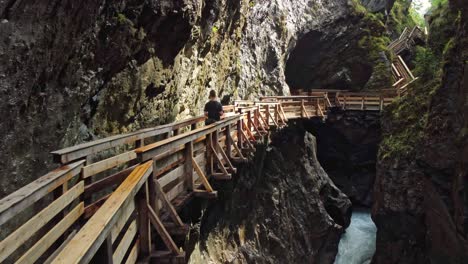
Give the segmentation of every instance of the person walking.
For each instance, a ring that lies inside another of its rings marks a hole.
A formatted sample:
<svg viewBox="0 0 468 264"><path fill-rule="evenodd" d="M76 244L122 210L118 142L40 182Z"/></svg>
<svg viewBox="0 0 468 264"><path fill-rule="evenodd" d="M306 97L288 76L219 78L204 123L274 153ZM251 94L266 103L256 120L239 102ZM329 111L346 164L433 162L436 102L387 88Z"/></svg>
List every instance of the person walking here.
<svg viewBox="0 0 468 264"><path fill-rule="evenodd" d="M222 105L217 99L216 91L215 90L211 90L209 94L209 100L205 105L204 109L204 113L207 118L205 122L205 125L209 125L221 120L221 119L224 115L224 113Z"/></svg>

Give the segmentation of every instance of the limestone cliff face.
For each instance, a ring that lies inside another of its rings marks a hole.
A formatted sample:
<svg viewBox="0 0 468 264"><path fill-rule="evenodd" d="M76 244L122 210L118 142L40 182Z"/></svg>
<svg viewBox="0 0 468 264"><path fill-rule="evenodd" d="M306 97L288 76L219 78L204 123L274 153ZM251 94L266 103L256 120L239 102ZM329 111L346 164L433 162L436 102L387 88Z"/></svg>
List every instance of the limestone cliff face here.
<svg viewBox="0 0 468 264"><path fill-rule="evenodd" d="M352 203L333 183L319 164L316 155L316 142L314 137L303 129L290 128L275 135L271 145L267 147L259 146L255 158L251 164L241 167L232 187L221 192L221 200L207 208L201 220L201 226L189 235L195 243L188 263L302 263L331 264L336 256L340 235L349 224Z"/></svg>
<svg viewBox="0 0 468 264"><path fill-rule="evenodd" d="M407 98L390 107L383 116L383 144L377 169L377 177L374 191L376 195L373 211L373 218L378 228L377 239L377 250L373 263L467 263L468 259L468 126L467 118L468 108L468 75L467 64L468 60L467 7L463 1L448 1L456 20L446 22L456 33L447 43L443 43L444 51L443 73L440 83L436 83L435 88L419 84L411 94L413 99ZM432 36L439 42L444 39L439 36ZM424 103L426 96L428 101L427 106L420 108ZM444 18L438 19L448 19L448 15L444 14Z"/></svg>
<svg viewBox="0 0 468 264"><path fill-rule="evenodd" d="M342 33L349 26L339 22L355 12L352 1L286 0L262 1L234 0L171 0L67 1L49 0L42 1L0 0L0 111L2 118L0 126L0 174L2 178L0 186L0 198L51 169L49 151L105 136L169 122L199 114L209 90L215 88L221 95L222 101L226 103L235 98L247 98L262 94L287 94L289 90L284 78L284 69L289 54L299 38L311 31L343 26Z"/></svg>

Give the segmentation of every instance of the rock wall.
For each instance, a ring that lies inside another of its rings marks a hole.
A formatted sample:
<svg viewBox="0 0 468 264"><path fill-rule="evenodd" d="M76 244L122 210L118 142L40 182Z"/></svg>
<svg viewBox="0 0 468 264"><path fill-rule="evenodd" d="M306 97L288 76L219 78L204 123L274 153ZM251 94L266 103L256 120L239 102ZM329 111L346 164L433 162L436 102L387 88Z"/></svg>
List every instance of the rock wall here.
<svg viewBox="0 0 468 264"><path fill-rule="evenodd" d="M344 26L342 22L355 14L355 7L352 1L286 0L262 1L232 0L163 0L75 1L44 0L40 1L0 0L0 111L2 118L0 125L0 198L55 167L47 152L89 140L160 124L200 114L200 110L210 89L216 89L225 103L235 98L251 98L261 94L287 94L289 90L284 78L284 69L289 53L300 37L311 31Z"/></svg>
<svg viewBox="0 0 468 264"><path fill-rule="evenodd" d="M440 81L431 80L416 84L408 97L391 106L383 116L383 142L379 157L377 177L374 191L376 195L373 211L373 218L378 228L377 239L377 250L372 263L468 263L468 136L467 108L468 104L468 72L467 68L468 56L468 18L467 5L461 1L449 1L448 12L437 18L439 25L443 24L447 27L433 32L449 32L455 29L455 34L448 39L440 35L430 36L430 40L435 39L436 43L443 42L443 67Z"/></svg>
<svg viewBox="0 0 468 264"><path fill-rule="evenodd" d="M301 128L293 127L274 135L270 146L258 146L253 162L241 168L231 188L220 193L221 200L207 208L201 220L201 226L189 235L194 244L189 263L305 263L330 264L334 262L341 234L350 222L351 202L333 183L319 164L316 154L316 141L312 135Z"/></svg>
<svg viewBox="0 0 468 264"><path fill-rule="evenodd" d="M320 163L333 181L351 200L355 206L362 206L371 207L373 199L373 189L376 172L377 154L381 138L380 113L376 112L354 111L343 111L335 109L327 114L327 119L324 123L320 120L306 120L301 122L305 129L311 133L317 138L318 154L318 158Z"/></svg>

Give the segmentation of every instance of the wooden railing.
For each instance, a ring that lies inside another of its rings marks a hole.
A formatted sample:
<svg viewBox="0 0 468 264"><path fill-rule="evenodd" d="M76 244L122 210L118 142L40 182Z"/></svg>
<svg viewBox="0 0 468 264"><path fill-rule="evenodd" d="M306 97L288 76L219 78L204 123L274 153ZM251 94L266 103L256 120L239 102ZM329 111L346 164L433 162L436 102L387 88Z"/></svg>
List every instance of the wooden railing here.
<svg viewBox="0 0 468 264"><path fill-rule="evenodd" d="M53 158L63 166L0 200L0 227L13 226L12 230L0 242L0 262L31 263L35 262L72 263L134 263L138 260L159 261L176 261L185 259L178 237L184 237L188 230L178 214L179 210L195 197L210 199L218 196L210 181L229 181L237 171L235 164L246 161L248 155L255 150L255 142L263 138L271 127L281 127L286 125L288 119L317 117L324 118L329 107L336 107L335 100L345 109L353 109L358 100L349 93L344 97L335 91L336 98L328 98L329 93L312 96L263 97L257 102L239 101L233 106L225 106L226 118L212 125L203 126L204 117L198 117L171 124L102 139L52 152ZM371 110L377 103L376 98L366 95L360 106L360 110ZM161 239L163 244L155 246L155 238ZM378 102L380 108L388 102Z"/></svg>

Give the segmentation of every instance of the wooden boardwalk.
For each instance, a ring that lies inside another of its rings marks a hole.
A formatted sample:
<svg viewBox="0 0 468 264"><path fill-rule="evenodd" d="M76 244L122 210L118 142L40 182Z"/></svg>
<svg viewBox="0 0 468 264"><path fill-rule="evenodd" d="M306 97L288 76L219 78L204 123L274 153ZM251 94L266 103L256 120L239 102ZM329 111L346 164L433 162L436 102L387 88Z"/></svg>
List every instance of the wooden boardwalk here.
<svg viewBox="0 0 468 264"><path fill-rule="evenodd" d="M226 118L214 124L204 126L205 117L197 117L179 122L106 138L52 152L53 158L62 166L0 200L0 227L7 225L16 225L13 231L0 241L0 263L134 263L138 262L183 263L187 260L183 248L183 241L189 229L177 213L194 198L215 199L218 194L211 184L214 181L227 181L236 176L236 164L245 162L249 154L255 151L255 143L267 136L271 127L282 128L290 119L305 118L325 118L329 108L337 107L345 110L380 111L395 98L397 94L360 94L337 91L320 91L310 96L263 97L258 101L236 101L234 105L225 106ZM32 213L32 217L24 217L25 213Z"/></svg>

